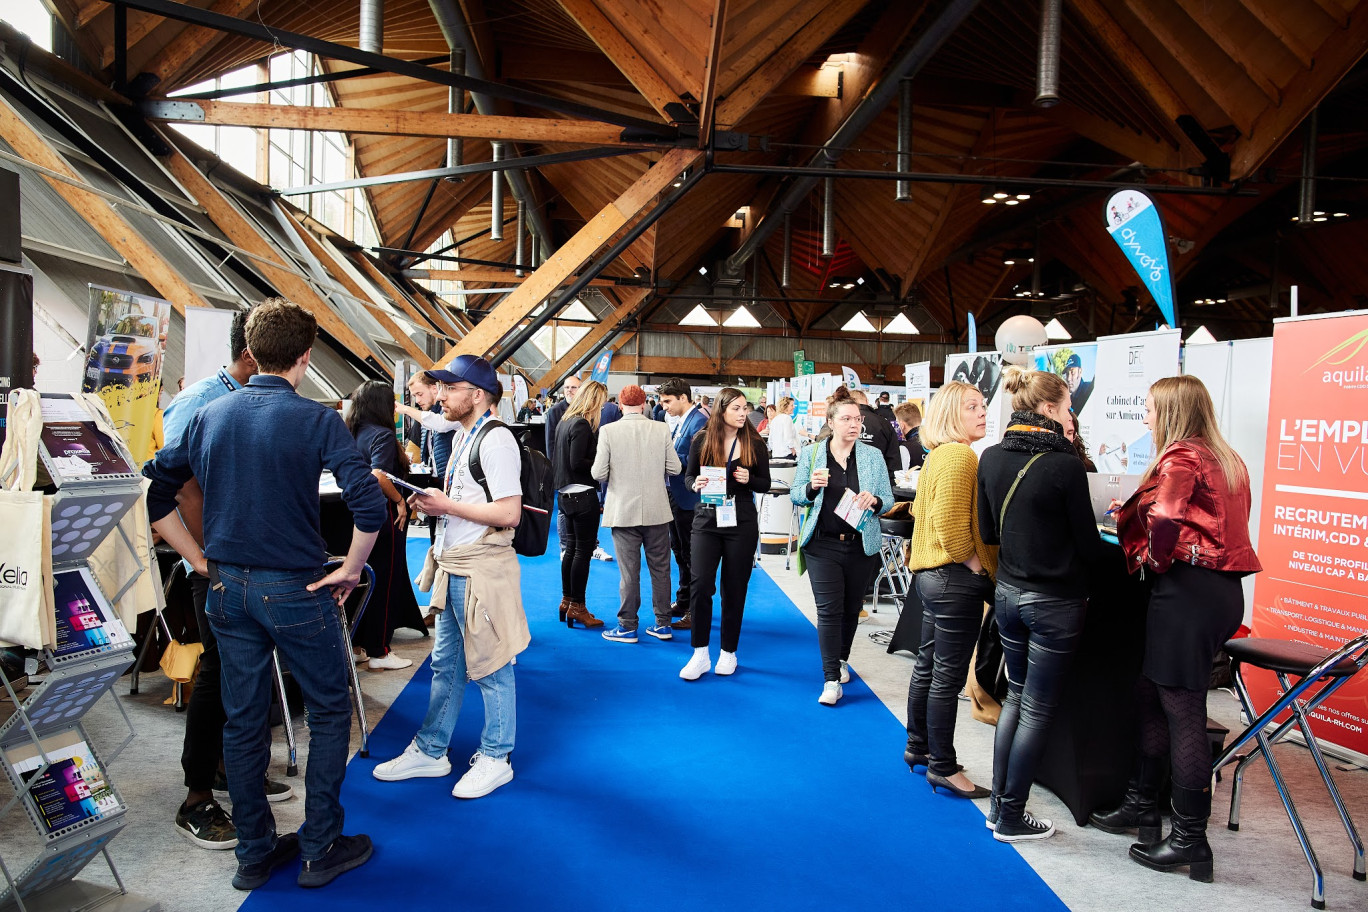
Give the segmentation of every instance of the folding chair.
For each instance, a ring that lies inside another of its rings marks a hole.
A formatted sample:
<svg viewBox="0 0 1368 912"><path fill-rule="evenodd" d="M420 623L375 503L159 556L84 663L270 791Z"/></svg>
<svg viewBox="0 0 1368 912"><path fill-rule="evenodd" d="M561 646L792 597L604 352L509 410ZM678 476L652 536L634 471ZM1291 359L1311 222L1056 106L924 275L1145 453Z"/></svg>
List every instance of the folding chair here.
<svg viewBox="0 0 1368 912"><path fill-rule="evenodd" d="M912 574L903 559L902 552L905 540L911 537L914 525L913 520L881 518L881 546L880 550L881 568L874 581L874 592L873 611L877 613L882 585L887 584L889 597L897 605L901 605L912 584Z"/></svg>
<svg viewBox="0 0 1368 912"><path fill-rule="evenodd" d="M1251 723L1214 761L1215 770L1238 760L1233 783L1228 829L1238 831L1244 771L1254 757L1263 756L1313 876L1312 908L1325 909L1323 873L1271 749L1295 724L1300 730L1344 826L1355 854L1353 878L1362 882L1366 877L1364 847L1309 725L1308 715L1368 664L1368 635L1361 636L1333 652L1298 642L1267 638L1242 638L1230 640L1224 647L1232 660L1236 692ZM1274 672L1280 687L1279 696L1263 714L1257 713L1242 675L1245 665ZM1266 730L1286 710L1292 714L1269 734ZM1258 743L1248 755L1237 755L1237 751L1252 739ZM1294 685L1290 680L1293 676L1299 679Z"/></svg>
<svg viewBox="0 0 1368 912"><path fill-rule="evenodd" d="M352 658L353 650L351 640L361 620L374 589L375 576L371 567L367 563L363 568L362 579L348 598L348 602L360 599L354 617L348 623L345 604L337 606L341 622L339 628L353 705L358 717L361 742L360 756L368 759L368 724L364 707L358 671ZM281 706L282 724L286 737L288 752L287 775L292 777L298 775L297 744L285 688L284 673L278 649L273 654L273 665L277 694ZM324 570L329 572L341 564L341 559L330 559Z"/></svg>

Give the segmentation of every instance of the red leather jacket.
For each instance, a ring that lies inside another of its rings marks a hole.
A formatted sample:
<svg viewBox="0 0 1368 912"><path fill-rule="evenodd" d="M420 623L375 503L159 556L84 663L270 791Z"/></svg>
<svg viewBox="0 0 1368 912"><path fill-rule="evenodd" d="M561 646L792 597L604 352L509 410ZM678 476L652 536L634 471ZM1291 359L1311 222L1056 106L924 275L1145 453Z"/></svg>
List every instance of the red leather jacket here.
<svg viewBox="0 0 1368 912"><path fill-rule="evenodd" d="M1257 572L1263 569L1250 542L1248 528L1251 506L1250 490L1247 482L1234 489L1229 488L1219 462L1200 437L1174 442L1161 455L1154 471L1117 513L1119 536L1131 572L1146 566L1162 574L1176 560L1211 569L1244 573Z"/></svg>

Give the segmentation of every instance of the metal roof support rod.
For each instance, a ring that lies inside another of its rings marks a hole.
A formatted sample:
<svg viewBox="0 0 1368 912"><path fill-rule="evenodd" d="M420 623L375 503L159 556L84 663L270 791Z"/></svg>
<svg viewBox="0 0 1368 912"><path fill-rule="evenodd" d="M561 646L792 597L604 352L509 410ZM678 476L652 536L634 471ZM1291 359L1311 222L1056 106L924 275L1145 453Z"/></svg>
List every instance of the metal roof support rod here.
<svg viewBox="0 0 1368 912"><path fill-rule="evenodd" d="M503 205L504 199L503 170L494 170L492 174L491 205L491 227L489 235L491 240L499 241L503 240ZM497 163L503 159L503 143L495 141L492 145L492 160Z"/></svg>
<svg viewBox="0 0 1368 912"><path fill-rule="evenodd" d="M979 0L950 0L942 10L894 61L886 73L811 160L811 166L817 168L832 168L841 155L888 106L898 91L901 79L912 79L979 4ZM814 190L818 179L814 177L803 177L792 182L787 190L729 261L729 266L737 270L748 261L780 225L784 213L792 212Z"/></svg>
<svg viewBox="0 0 1368 912"><path fill-rule="evenodd" d="M1302 153L1298 218L1298 227L1305 229L1312 227L1315 217L1315 184L1317 147L1318 143L1318 108L1312 111L1306 121L1306 130Z"/></svg>
<svg viewBox="0 0 1368 912"><path fill-rule="evenodd" d="M786 289L791 285L792 235L792 213L785 213L783 217L783 247L780 280L780 287Z"/></svg>
<svg viewBox="0 0 1368 912"><path fill-rule="evenodd" d="M905 78L900 81L899 90L899 106L897 132L897 147L896 166L899 171L910 171L912 163L911 158L913 107L912 80ZM895 194L895 202L911 202L911 181L899 180L896 185Z"/></svg>
<svg viewBox="0 0 1368 912"><path fill-rule="evenodd" d="M835 182L833 178L825 178L824 183L822 218L822 231L821 256L826 259L834 256L837 243L834 215Z"/></svg>
<svg viewBox="0 0 1368 912"><path fill-rule="evenodd" d="M526 275L524 257L526 241L526 205L524 201L517 200L517 210L515 242L515 262L516 266L515 275L520 278Z"/></svg>
<svg viewBox="0 0 1368 912"><path fill-rule="evenodd" d="M678 187L656 204L654 208L631 226L625 234L587 267L580 271L577 279L527 324L505 343L501 340L498 354L489 359L492 365L497 368L520 348L529 342L534 335L561 310L574 300L579 293L609 265L617 259L682 197L709 172L706 168L698 168Z"/></svg>
<svg viewBox="0 0 1368 912"><path fill-rule="evenodd" d="M483 67L475 48L474 41L459 5L453 0L428 0L445 41L452 50L460 49L465 52L465 75L475 78L483 78ZM549 252L555 249L549 225L542 210L537 205L525 172L515 171L509 174L509 182L514 198L527 203L528 229L537 237L543 252ZM496 114L494 99L483 93L472 91L471 97L477 112L483 115Z"/></svg>
<svg viewBox="0 0 1368 912"><path fill-rule="evenodd" d="M1042 0L1038 63L1037 92L1033 105L1042 108L1053 107L1060 102L1059 88L1060 53L1062 22L1062 0Z"/></svg>
<svg viewBox="0 0 1368 912"><path fill-rule="evenodd" d="M375 54L383 54L384 0L360 0L360 13L358 46L361 50Z"/></svg>
<svg viewBox="0 0 1368 912"><path fill-rule="evenodd" d="M452 137L448 139L446 167L451 168L458 167L463 164L464 145L462 138ZM448 113L464 113L465 106L463 89L451 85L448 95ZM464 48L454 48L450 50L449 72L466 74L466 56Z"/></svg>

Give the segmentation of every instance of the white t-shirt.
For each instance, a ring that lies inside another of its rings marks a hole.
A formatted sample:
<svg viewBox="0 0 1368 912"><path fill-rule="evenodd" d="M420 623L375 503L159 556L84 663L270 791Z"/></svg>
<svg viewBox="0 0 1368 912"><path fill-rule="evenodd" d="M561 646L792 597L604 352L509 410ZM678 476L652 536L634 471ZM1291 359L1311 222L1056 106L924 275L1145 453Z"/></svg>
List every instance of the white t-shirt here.
<svg viewBox="0 0 1368 912"><path fill-rule="evenodd" d="M493 501L512 496L521 496L521 459L519 447L511 431L506 428L495 427L486 434L480 444L480 460ZM482 504L490 502L486 497L483 488L470 474L470 458L466 447L468 431L461 430L453 440L452 446L453 472L448 494L452 499L464 504ZM440 543L441 551L478 541L489 526L448 514L444 518L444 529Z"/></svg>
<svg viewBox="0 0 1368 912"><path fill-rule="evenodd" d="M777 457L785 458L791 458L797 454L799 441L796 429L791 416L787 414L776 414L768 426L769 432L768 443L771 454Z"/></svg>

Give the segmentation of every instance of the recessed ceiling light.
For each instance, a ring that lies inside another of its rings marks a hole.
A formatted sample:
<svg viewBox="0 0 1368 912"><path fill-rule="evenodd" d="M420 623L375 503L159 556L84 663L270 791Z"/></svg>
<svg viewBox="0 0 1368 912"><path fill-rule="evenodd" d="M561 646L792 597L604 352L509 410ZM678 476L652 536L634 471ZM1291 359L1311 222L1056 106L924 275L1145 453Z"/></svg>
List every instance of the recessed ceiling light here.
<svg viewBox="0 0 1368 912"><path fill-rule="evenodd" d="M705 276L708 274L708 269L704 266L700 266L698 270L699 274Z"/></svg>

